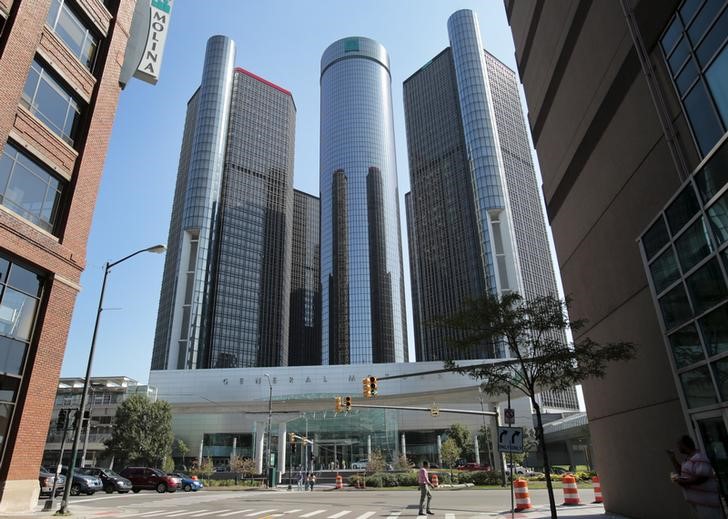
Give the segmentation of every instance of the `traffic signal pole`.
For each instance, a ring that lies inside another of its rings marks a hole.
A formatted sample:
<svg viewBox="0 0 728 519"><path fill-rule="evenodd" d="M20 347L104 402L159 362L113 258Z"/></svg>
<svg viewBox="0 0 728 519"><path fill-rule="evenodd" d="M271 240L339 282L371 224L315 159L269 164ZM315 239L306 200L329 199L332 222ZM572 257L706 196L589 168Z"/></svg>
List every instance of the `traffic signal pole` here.
<svg viewBox="0 0 728 519"><path fill-rule="evenodd" d="M475 415L496 416L499 414L494 411L482 411L457 409L441 408L434 406L429 408L425 407L394 406L380 405L355 404L351 404L351 408L369 408L388 409L399 410L422 411L427 411L436 416L440 413L450 413Z"/></svg>
<svg viewBox="0 0 728 519"><path fill-rule="evenodd" d="M45 501L43 511L49 511L54 509L54 500L62 465L63 456L64 452L69 420L67 415L63 421L61 444L60 452L57 466L56 467L54 481L51 489L51 493L49 499ZM65 485L69 485L67 481ZM62 412L67 410L63 409Z"/></svg>

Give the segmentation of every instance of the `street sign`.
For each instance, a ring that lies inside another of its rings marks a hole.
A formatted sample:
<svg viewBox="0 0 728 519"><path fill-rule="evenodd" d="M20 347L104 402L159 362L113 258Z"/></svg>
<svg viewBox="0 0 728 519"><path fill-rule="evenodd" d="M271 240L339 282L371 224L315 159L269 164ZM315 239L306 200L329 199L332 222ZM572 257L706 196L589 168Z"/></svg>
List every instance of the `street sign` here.
<svg viewBox="0 0 728 519"><path fill-rule="evenodd" d="M434 418L435 417L439 416L440 410L438 406L434 403L430 409L431 414Z"/></svg>
<svg viewBox="0 0 728 519"><path fill-rule="evenodd" d="M498 448L499 452L522 453L523 451L523 427L498 427Z"/></svg>
<svg viewBox="0 0 728 519"><path fill-rule="evenodd" d="M515 413L514 409L510 408L508 408L504 410L504 414L505 422L507 425L513 425L515 422Z"/></svg>

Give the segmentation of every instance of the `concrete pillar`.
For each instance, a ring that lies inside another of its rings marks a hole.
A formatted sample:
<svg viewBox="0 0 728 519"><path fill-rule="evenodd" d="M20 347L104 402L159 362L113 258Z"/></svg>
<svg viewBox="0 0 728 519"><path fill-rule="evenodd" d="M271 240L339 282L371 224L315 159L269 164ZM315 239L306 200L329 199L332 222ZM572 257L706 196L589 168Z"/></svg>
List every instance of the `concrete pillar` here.
<svg viewBox="0 0 728 519"><path fill-rule="evenodd" d="M501 424L501 419L502 409L500 405L495 406L496 413L495 422L495 426L491 435L492 441L491 447L494 453L494 471L503 472L506 466L504 459L504 454L500 453L498 449L498 428ZM503 408L505 408L504 404Z"/></svg>
<svg viewBox="0 0 728 519"><path fill-rule="evenodd" d="M437 457L438 467L442 467L442 453L441 455L442 444L441 435L437 434Z"/></svg>
<svg viewBox="0 0 728 519"><path fill-rule="evenodd" d="M573 472L576 470L576 463L574 457L574 446L572 440L565 440L566 449L569 463L569 470Z"/></svg>
<svg viewBox="0 0 728 519"><path fill-rule="evenodd" d="M371 458L372 451L371 440L371 435L368 435L367 438L367 459L370 460Z"/></svg>
<svg viewBox="0 0 728 519"><path fill-rule="evenodd" d="M474 435L474 442L475 460L476 464L480 465L481 464L479 448L479 444L477 432Z"/></svg>
<svg viewBox="0 0 728 519"><path fill-rule="evenodd" d="M204 438L204 434L202 440L201 438L199 450L198 464L201 466L203 461L203 456Z"/></svg>
<svg viewBox="0 0 728 519"><path fill-rule="evenodd" d="M406 449L406 444L405 433L402 433L401 436L401 455L402 455L406 457L407 452Z"/></svg>
<svg viewBox="0 0 728 519"><path fill-rule="evenodd" d="M282 482L281 481L282 475L286 470L286 456L287 452L286 449L287 445L286 441L287 433L287 423L278 423L278 454L277 458L278 466L278 483Z"/></svg>
<svg viewBox="0 0 728 519"><path fill-rule="evenodd" d="M263 461L265 448L265 426L258 422L256 422L255 427L256 434L255 441L255 455L256 471L259 475L263 470Z"/></svg>

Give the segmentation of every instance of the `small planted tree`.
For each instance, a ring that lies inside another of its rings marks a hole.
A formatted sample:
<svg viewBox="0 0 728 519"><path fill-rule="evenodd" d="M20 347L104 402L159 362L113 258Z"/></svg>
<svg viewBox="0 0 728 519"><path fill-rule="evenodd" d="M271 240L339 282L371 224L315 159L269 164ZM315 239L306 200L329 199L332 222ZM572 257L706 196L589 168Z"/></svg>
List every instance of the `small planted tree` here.
<svg viewBox="0 0 728 519"><path fill-rule="evenodd" d="M460 457L462 453L462 449L458 445L454 438L448 438L441 444L441 453L442 461L450 471L450 480L453 481L453 474L452 470Z"/></svg>
<svg viewBox="0 0 728 519"><path fill-rule="evenodd" d="M461 456L470 462L474 457L474 444L471 432L463 425L459 423L453 423L446 432L448 438L452 438L460 449L461 451Z"/></svg>
<svg viewBox="0 0 728 519"><path fill-rule="evenodd" d="M386 466L385 460L383 454L378 450L373 450L369 458L367 466L367 471L372 473L381 472L385 470Z"/></svg>
<svg viewBox="0 0 728 519"><path fill-rule="evenodd" d="M569 320L567 310L568 302L552 295L542 296L527 300L515 292L500 297L488 294L466 303L461 311L451 316L438 319L430 324L456 332L451 344L466 349L483 346L504 345L511 358L505 361L463 367L452 361L447 361L446 366L456 371L467 374L480 381L483 392L493 395L502 395L513 389L519 390L530 399L536 416L536 436L544 463L552 519L557 518L546 445L544 437L541 407L536 396L544 390L562 391L572 387L589 378L604 377L609 362L629 360L635 356L635 345L629 342L619 342L600 344L587 337L573 343L567 343L564 338L569 327L576 335L585 326L586 320Z"/></svg>
<svg viewBox="0 0 728 519"><path fill-rule="evenodd" d="M185 457L190 451L189 447L186 444L182 439L175 439L173 446L173 452L180 456L182 461L182 465L186 467L185 461Z"/></svg>
<svg viewBox="0 0 728 519"><path fill-rule="evenodd" d="M212 460L209 456L208 458L203 458L202 462L198 460L192 464L191 474L199 477L205 479L209 478L214 472L214 465Z"/></svg>
<svg viewBox="0 0 728 519"><path fill-rule="evenodd" d="M413 467L413 463L402 453L397 459L395 463L394 468L399 471L408 471Z"/></svg>
<svg viewBox="0 0 728 519"><path fill-rule="evenodd" d="M235 473L236 483L238 478L238 477L242 476L243 478L250 477L254 474L256 469L256 465L254 460L250 458L245 458L238 456L233 456L230 461L230 465L231 471Z"/></svg>

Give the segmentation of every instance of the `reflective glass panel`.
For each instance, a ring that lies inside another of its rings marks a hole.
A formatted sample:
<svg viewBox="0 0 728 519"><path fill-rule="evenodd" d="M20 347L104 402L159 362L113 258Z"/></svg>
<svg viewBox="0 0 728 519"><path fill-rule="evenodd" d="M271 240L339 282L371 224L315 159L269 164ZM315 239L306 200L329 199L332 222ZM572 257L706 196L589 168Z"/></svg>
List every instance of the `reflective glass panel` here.
<svg viewBox="0 0 728 519"><path fill-rule="evenodd" d="M724 143L719 150L716 151L711 158L700 171L696 174L695 179L702 198L705 204L718 193L728 182L728 143Z"/></svg>
<svg viewBox="0 0 728 519"><path fill-rule="evenodd" d="M728 359L722 359L713 363L712 362L713 371L722 401L728 400Z"/></svg>
<svg viewBox="0 0 728 519"><path fill-rule="evenodd" d="M658 300L659 302L666 328L670 329L686 321L692 317L692 312L682 284L679 284Z"/></svg>
<svg viewBox="0 0 728 519"><path fill-rule="evenodd" d="M669 241L669 237L666 226L662 217L661 216L643 236L642 240L643 245L648 261Z"/></svg>
<svg viewBox="0 0 728 519"><path fill-rule="evenodd" d="M719 244L728 241L728 190L707 210L708 216L716 238Z"/></svg>
<svg viewBox="0 0 728 519"><path fill-rule="evenodd" d="M91 69L94 61L98 40L69 6L68 2L59 0L53 0L52 6L48 14L47 22L57 35L66 45L73 55L75 55L87 68Z"/></svg>
<svg viewBox="0 0 728 519"><path fill-rule="evenodd" d="M17 264L13 264L10 271L8 282L10 286L33 296L39 297L42 280L41 276L29 270L22 267Z"/></svg>
<svg viewBox="0 0 728 519"><path fill-rule="evenodd" d="M724 4L724 0L707 0L693 20L688 26L687 31L691 41L696 44L704 34L707 28L714 19L720 9Z"/></svg>
<svg viewBox="0 0 728 519"><path fill-rule="evenodd" d="M680 18L686 23L690 22L694 16L698 8L701 4L703 0L686 0L680 8Z"/></svg>
<svg viewBox="0 0 728 519"><path fill-rule="evenodd" d="M671 232L674 235L699 211L700 207L691 184L688 184L670 205L666 210L665 213Z"/></svg>
<svg viewBox="0 0 728 519"><path fill-rule="evenodd" d="M0 452L2 452L4 445L4 441L6 437L9 426L11 420L12 412L14 406L11 404L0 404Z"/></svg>
<svg viewBox="0 0 728 519"><path fill-rule="evenodd" d="M677 74L683 64L687 58L689 54L689 46L688 42L686 38L681 38L677 45L675 49L668 59L668 62L673 75Z"/></svg>
<svg viewBox="0 0 728 519"><path fill-rule="evenodd" d="M0 376L0 401L11 402L15 402L20 381L20 379L12 377L4 376Z"/></svg>
<svg viewBox="0 0 728 519"><path fill-rule="evenodd" d="M674 333L669 336L670 343L674 360L678 369L685 367L705 359L703 351L697 331L694 326L691 324Z"/></svg>
<svg viewBox="0 0 728 519"><path fill-rule="evenodd" d="M682 25L680 19L677 17L675 17L667 30L662 38L661 43L664 53L668 56L680 37L682 33Z"/></svg>
<svg viewBox="0 0 728 519"><path fill-rule="evenodd" d="M698 81L687 95L684 101L684 105L702 156L707 155L710 150L723 135L723 129L704 85L703 81Z"/></svg>
<svg viewBox="0 0 728 519"><path fill-rule="evenodd" d="M660 293L680 277L680 274L673 250L669 248L650 265L650 269L656 293Z"/></svg>
<svg viewBox="0 0 728 519"><path fill-rule="evenodd" d="M0 334L10 337L14 337L24 341L29 341L33 325L37 303L36 299L8 287L4 291L0 305Z"/></svg>
<svg viewBox="0 0 728 519"><path fill-rule="evenodd" d="M696 54L701 66L707 65L725 41L728 34L728 9L725 9L719 18L697 48Z"/></svg>
<svg viewBox="0 0 728 519"><path fill-rule="evenodd" d="M0 258L0 283L6 283L7 281L7 276L10 264L9 261L1 257Z"/></svg>
<svg viewBox="0 0 728 519"><path fill-rule="evenodd" d="M728 297L728 292L717 258L713 258L693 274L687 278L686 282L691 298L696 313L700 313L717 304Z"/></svg>
<svg viewBox="0 0 728 519"><path fill-rule="evenodd" d="M709 255L712 249L705 223L703 218L700 218L689 227L675 242L675 247L679 257L683 272L687 272L704 258Z"/></svg>
<svg viewBox="0 0 728 519"><path fill-rule="evenodd" d="M26 343L6 337L0 335L0 373L5 373L21 375L27 346Z"/></svg>
<svg viewBox="0 0 728 519"><path fill-rule="evenodd" d="M684 394L689 408L696 408L717 403L717 398L710 374L707 366L703 366L680 375L680 378Z"/></svg>
<svg viewBox="0 0 728 519"><path fill-rule="evenodd" d="M706 80L714 100L722 119L724 125L728 127L728 46L726 46L705 73Z"/></svg>
<svg viewBox="0 0 728 519"><path fill-rule="evenodd" d="M728 305L723 305L700 319L700 324L708 355L712 356L728 350Z"/></svg>

